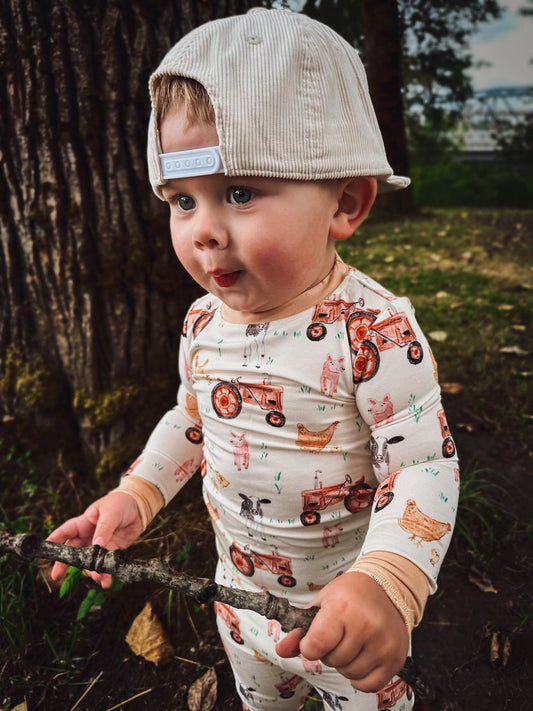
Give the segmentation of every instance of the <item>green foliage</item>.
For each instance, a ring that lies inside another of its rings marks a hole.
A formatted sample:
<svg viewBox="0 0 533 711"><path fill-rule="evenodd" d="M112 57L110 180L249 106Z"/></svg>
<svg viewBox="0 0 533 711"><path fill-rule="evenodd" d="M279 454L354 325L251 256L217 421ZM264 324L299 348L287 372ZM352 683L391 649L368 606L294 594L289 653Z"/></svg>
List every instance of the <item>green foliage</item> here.
<svg viewBox="0 0 533 711"><path fill-rule="evenodd" d="M481 476L483 470L462 468L461 479L459 505L455 528L455 536L462 537L477 556L487 557L493 550L495 539L496 524L506 518L512 517L508 492L502 487Z"/></svg>
<svg viewBox="0 0 533 711"><path fill-rule="evenodd" d="M403 42L405 60L404 69L404 84L406 88L406 104L420 106L427 120L438 129L448 119L450 103L459 107L472 95L471 81L466 72L472 65L469 47L470 37L479 24L500 16L501 10L498 0L439 0L429 3L424 0L398 0L401 22L404 29Z"/></svg>
<svg viewBox="0 0 533 711"><path fill-rule="evenodd" d="M496 432L518 435L525 446L529 421L524 419L524 413L532 414L533 404L528 360L532 345L530 327L533 292L531 285L533 211L435 210L419 219L389 224L365 222L351 239L342 245L341 254L345 260L376 278L393 292L407 295L415 306L418 320L429 338L432 349L438 362L441 381L458 381L464 385L466 398L473 412L490 419ZM445 333L445 341L438 341L431 336L435 332Z"/></svg>
<svg viewBox="0 0 533 711"><path fill-rule="evenodd" d="M472 64L469 48L470 37L480 24L500 16L501 10L498 0L436 0L430 3L425 0L396 0L402 34L401 41L404 60L403 73L405 90L404 99L407 108L417 104L422 110L426 118L437 130L443 130L448 120L450 104L460 107L472 94L471 81L467 73ZM361 48L361 38L380 29L363 27L361 21L361 3L343 2L339 0L307 0L303 9L304 13L329 25L356 47ZM383 52L387 52L386 38L381 37Z"/></svg>
<svg viewBox="0 0 533 711"><path fill-rule="evenodd" d="M416 203L420 206L434 206L438 207L455 206L525 208L530 207L533 190L533 175L521 175L503 164L465 163L446 161L433 164L413 165L411 169L412 185Z"/></svg>
<svg viewBox="0 0 533 711"><path fill-rule="evenodd" d="M0 396L7 401L22 407L27 411L35 413L53 408L56 404L58 395L53 375L45 364L41 355L36 353L29 357L24 356L13 348L9 348L2 362L4 370L0 374Z"/></svg>
<svg viewBox="0 0 533 711"><path fill-rule="evenodd" d="M533 110L525 116L523 121L517 123L511 122L498 122L498 130L494 137L501 152L502 157L505 163L509 166L524 167L528 166L530 173L533 162Z"/></svg>

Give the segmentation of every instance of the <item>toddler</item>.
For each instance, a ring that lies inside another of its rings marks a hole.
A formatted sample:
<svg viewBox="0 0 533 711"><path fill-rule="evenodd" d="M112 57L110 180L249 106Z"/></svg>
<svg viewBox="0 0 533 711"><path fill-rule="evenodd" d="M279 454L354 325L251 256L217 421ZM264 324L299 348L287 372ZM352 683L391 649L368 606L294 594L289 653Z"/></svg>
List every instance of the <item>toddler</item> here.
<svg viewBox="0 0 533 711"><path fill-rule="evenodd" d="M365 74L357 52L328 27L297 13L257 8L244 15L210 22L192 31L172 48L150 80L152 111L148 140L149 179L156 194L169 205L172 244L184 268L208 292L191 306L183 325L177 405L157 424L145 448L116 489L52 532L49 540L118 549L129 545L200 467L205 502L213 523L219 558L216 581L250 591L268 590L298 606L316 605L320 608L308 631L282 632L279 625L252 612L217 604L217 622L244 707L253 711L297 710L313 686L331 711L412 709L413 691L395 675L409 652L411 630L420 621L427 595L435 591L438 571L451 538L458 496L457 459L441 404L435 362L408 300L395 296L367 275L344 264L336 253L335 242L349 238L369 212L377 193L407 187L409 179L392 175L368 92ZM60 578L66 566L56 563L53 575ZM90 574L106 587L110 576Z"/></svg>

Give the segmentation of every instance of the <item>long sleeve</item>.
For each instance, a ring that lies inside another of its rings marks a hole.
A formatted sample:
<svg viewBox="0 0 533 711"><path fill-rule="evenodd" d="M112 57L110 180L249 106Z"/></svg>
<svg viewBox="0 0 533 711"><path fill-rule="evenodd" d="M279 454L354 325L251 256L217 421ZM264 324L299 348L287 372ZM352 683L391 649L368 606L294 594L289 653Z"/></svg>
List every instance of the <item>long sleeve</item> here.
<svg viewBox="0 0 533 711"><path fill-rule="evenodd" d="M134 474L155 485L162 495L165 505L173 498L198 469L202 460L202 448L203 436L201 422L195 398L191 393L188 386L190 379L190 369L187 361L185 336L183 337L180 352L180 373L181 383L178 391L177 404L163 416L152 432L141 455L133 463L125 475Z"/></svg>
<svg viewBox="0 0 533 711"><path fill-rule="evenodd" d="M428 577L431 592L435 592L438 573L451 538L458 502L458 467L454 444L449 431L441 401L436 365L429 346L416 321L412 307L407 299L395 299L368 327L355 360L354 374L361 379L356 388L356 398L359 411L370 428L370 448L374 473L379 483L373 507L368 531L362 549L362 556L372 551L387 551L400 555L416 564Z"/></svg>

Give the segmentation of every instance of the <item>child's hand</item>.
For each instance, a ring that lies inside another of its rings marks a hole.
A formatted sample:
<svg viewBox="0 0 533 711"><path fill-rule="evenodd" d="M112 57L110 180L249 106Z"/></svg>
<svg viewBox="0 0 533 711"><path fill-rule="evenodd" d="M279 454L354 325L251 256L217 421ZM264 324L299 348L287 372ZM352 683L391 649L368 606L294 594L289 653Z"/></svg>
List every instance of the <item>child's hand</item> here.
<svg viewBox="0 0 533 711"><path fill-rule="evenodd" d="M119 548L125 548L135 541L142 531L142 525L141 518L137 504L131 495L120 492L112 492L94 502L79 516L68 520L52 532L47 540L77 546L99 545L109 550L115 550ZM109 587L111 583L111 574L99 574L93 571L85 571L95 582L100 582L103 588ZM54 581L63 578L67 568L66 564L57 562L53 566L51 576Z"/></svg>
<svg viewBox="0 0 533 711"><path fill-rule="evenodd" d="M382 588L368 576L354 571L342 575L332 581L321 590L311 604L320 607L311 625L305 635L302 629L294 630L278 643L275 651L282 657L294 657L300 653L309 660L320 660L326 665L334 667L351 681L354 687L363 692L375 692L383 688L400 669L405 661L408 652L409 636L404 620Z"/></svg>

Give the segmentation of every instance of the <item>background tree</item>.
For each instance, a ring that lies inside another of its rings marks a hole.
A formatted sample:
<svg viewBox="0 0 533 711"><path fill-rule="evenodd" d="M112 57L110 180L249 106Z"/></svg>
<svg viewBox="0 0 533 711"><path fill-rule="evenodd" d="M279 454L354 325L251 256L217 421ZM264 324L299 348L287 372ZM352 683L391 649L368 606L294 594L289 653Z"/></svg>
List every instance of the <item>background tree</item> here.
<svg viewBox="0 0 533 711"><path fill-rule="evenodd" d="M126 3L121 0L4 0L0 12L0 102L3 108L0 136L0 404L2 437L39 451L49 444L70 457L89 454L104 470L131 455L161 409L171 403L176 384L177 343L184 311L196 290L171 253L165 206L150 193L145 157L145 138L149 112L148 77L169 47L193 27L207 20L248 10L248 0L132 0Z"/></svg>
<svg viewBox="0 0 533 711"><path fill-rule="evenodd" d="M397 174L408 174L408 150L406 136L406 120L412 107L416 106L430 127L433 134L442 134L458 114L450 109L459 109L472 94L472 86L467 71L473 64L468 49L470 36L480 23L499 16L500 8L497 0L435 0L429 4L426 0L365 0L345 2L338 0L307 0L303 12L330 25L361 51L369 79L371 93L391 165ZM387 197L388 208L401 213L409 212L413 206L410 191L402 191ZM410 137L418 139L417 122L409 121ZM427 131L421 137L427 139Z"/></svg>

